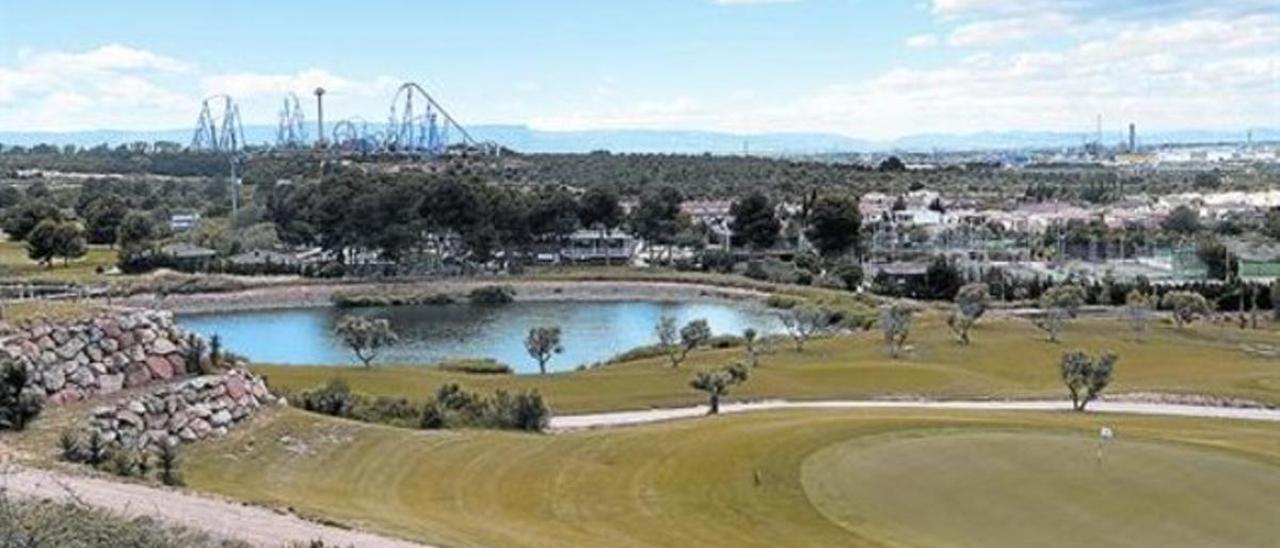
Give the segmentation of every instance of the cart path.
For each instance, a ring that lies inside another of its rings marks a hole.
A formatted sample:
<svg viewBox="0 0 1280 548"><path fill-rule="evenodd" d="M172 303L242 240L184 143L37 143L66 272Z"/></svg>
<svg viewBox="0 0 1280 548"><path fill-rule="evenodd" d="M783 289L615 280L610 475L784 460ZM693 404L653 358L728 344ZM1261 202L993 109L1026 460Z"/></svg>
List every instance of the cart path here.
<svg viewBox="0 0 1280 548"><path fill-rule="evenodd" d="M242 540L256 546L277 547L295 542L304 543L320 539L330 546L349 546L387 548L419 548L423 545L379 535L324 525L262 507L238 503L176 490L7 465L0 476L0 488L12 495L63 501L74 501L133 517L147 516L168 523L206 532L217 537Z"/></svg>

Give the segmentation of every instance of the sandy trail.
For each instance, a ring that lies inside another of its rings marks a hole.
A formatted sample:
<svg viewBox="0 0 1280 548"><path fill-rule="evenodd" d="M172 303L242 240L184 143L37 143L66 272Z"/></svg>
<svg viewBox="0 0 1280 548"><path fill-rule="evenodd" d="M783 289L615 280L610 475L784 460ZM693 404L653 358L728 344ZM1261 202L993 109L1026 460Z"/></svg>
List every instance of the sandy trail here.
<svg viewBox="0 0 1280 548"><path fill-rule="evenodd" d="M261 507L237 503L173 490L12 466L7 466L0 478L0 488L15 495L55 500L73 500L129 516L147 516L196 530L202 530L219 537L238 539L258 546L275 547L321 539L329 546L347 546L389 548L408 548L422 545L378 535L323 525Z"/></svg>
<svg viewBox="0 0 1280 548"><path fill-rule="evenodd" d="M996 411L1064 411L1070 409L1070 402L1053 400L1000 401L803 401L768 400L758 402L721 404L720 413L738 413L782 409L918 409ZM1245 408L1138 402L1110 401L1096 401L1089 404L1089 413L1120 413L1245 420L1280 421L1280 409ZM633 425L691 418L706 415L708 406L700 406L560 416L551 418L550 431L557 432Z"/></svg>

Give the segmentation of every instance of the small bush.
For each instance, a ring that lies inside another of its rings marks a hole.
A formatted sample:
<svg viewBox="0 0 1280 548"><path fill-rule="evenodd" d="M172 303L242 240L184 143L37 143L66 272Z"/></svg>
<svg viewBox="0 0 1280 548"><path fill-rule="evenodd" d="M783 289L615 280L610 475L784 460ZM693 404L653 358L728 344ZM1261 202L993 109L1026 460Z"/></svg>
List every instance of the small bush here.
<svg viewBox="0 0 1280 548"><path fill-rule="evenodd" d="M736 263L736 259L732 253L721 249L707 249L702 252L699 258L701 265L701 269L705 271L721 273L731 273Z"/></svg>
<svg viewBox="0 0 1280 548"><path fill-rule="evenodd" d="M605 363L613 364L660 357L666 356L666 350L660 345L643 345L622 352L608 359Z"/></svg>
<svg viewBox="0 0 1280 548"><path fill-rule="evenodd" d="M490 427L518 430L529 432L540 432L547 427L550 417L550 410L541 396L536 390L527 392L519 392L512 394L502 390L498 390L491 401L489 408L489 417L492 422Z"/></svg>
<svg viewBox="0 0 1280 548"><path fill-rule="evenodd" d="M115 474L122 477L133 477L139 475L138 461L131 452L120 449L113 452L110 459L110 471Z"/></svg>
<svg viewBox="0 0 1280 548"><path fill-rule="evenodd" d="M382 292L380 293L342 293L336 294L331 298L335 306L341 308L348 308L394 306L436 305L446 305L455 303L455 299L448 294L438 293L404 293Z"/></svg>
<svg viewBox="0 0 1280 548"><path fill-rule="evenodd" d="M796 298L775 294L768 297L765 302L766 306L776 309L787 310L794 308L800 301Z"/></svg>
<svg viewBox="0 0 1280 548"><path fill-rule="evenodd" d="M745 343L741 336L733 335L717 335L719 336L714 336L707 340L706 345L711 348L716 349L720 349L731 348L741 346Z"/></svg>
<svg viewBox="0 0 1280 548"><path fill-rule="evenodd" d="M442 371L470 374L485 375L500 375L513 374L514 372L511 367L498 361L485 358L487 359L467 359L449 360L438 364L434 367Z"/></svg>
<svg viewBox="0 0 1280 548"><path fill-rule="evenodd" d="M476 304L507 304L513 302L516 294L515 288L505 285L491 285L489 286L484 286L473 289L468 295L470 302Z"/></svg>
<svg viewBox="0 0 1280 548"><path fill-rule="evenodd" d="M157 454L158 467L160 480L164 485L173 486L182 486L185 484L180 471L180 463L178 449L175 444L170 444L166 443L161 445L160 451Z"/></svg>
<svg viewBox="0 0 1280 548"><path fill-rule="evenodd" d="M537 391L509 393L499 390L490 398L465 390L455 383L443 384L424 404L416 404L404 398L379 397L373 398L354 392L341 379L335 379L323 388L305 392L295 399L304 410L368 422L426 429L459 428L488 428L539 431L545 428L550 416L550 409Z"/></svg>
<svg viewBox="0 0 1280 548"><path fill-rule="evenodd" d="M43 408L43 398L39 395L25 389L30 385L29 374L26 368L13 362L6 362L0 368L0 431L5 430L22 431L35 418L39 415Z"/></svg>
<svg viewBox="0 0 1280 548"><path fill-rule="evenodd" d="M352 393L348 384L343 379L333 379L325 387L314 390L304 391L296 400L301 408L308 411L339 417L351 417L356 405L357 396Z"/></svg>
<svg viewBox="0 0 1280 548"><path fill-rule="evenodd" d="M84 455L79 436L72 430L64 430L60 435L58 444L59 448L60 458L67 462L78 463L84 461Z"/></svg>
<svg viewBox="0 0 1280 548"><path fill-rule="evenodd" d="M413 427L419 420L422 413L422 406L411 402L405 398L398 398L381 396L370 400L366 397L357 395L354 399L356 408L352 411L351 417L361 421L388 424L396 426Z"/></svg>

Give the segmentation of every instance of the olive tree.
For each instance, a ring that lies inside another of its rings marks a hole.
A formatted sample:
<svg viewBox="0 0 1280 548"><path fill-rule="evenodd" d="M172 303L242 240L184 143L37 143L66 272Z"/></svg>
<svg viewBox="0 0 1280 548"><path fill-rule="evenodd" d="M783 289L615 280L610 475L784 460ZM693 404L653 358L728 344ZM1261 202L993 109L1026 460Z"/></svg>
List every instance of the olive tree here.
<svg viewBox="0 0 1280 548"><path fill-rule="evenodd" d="M1170 310L1176 327L1180 329L1200 318L1211 313L1211 309L1206 299L1198 293L1187 291L1173 291L1165 295L1161 300L1161 306Z"/></svg>
<svg viewBox="0 0 1280 548"><path fill-rule="evenodd" d="M743 332L742 336L743 340L745 353L749 364L753 368L758 365L758 352L759 336L757 331L753 328L746 328Z"/></svg>
<svg viewBox="0 0 1280 548"><path fill-rule="evenodd" d="M54 258L62 258L65 266L71 259L82 257L87 253L87 243L84 229L79 223L72 221L58 221L47 219L37 224L27 236L26 245L29 258L46 265L51 265Z"/></svg>
<svg viewBox="0 0 1280 548"><path fill-rule="evenodd" d="M662 316L654 329L659 341L659 347L667 356L673 368L678 367L684 360L689 352L705 342L713 336L709 325L705 319L693 320L677 330L675 319L669 316Z"/></svg>
<svg viewBox="0 0 1280 548"><path fill-rule="evenodd" d="M906 348L906 342L909 336L914 314L917 310L916 307L905 301L898 301L881 307L878 322L884 336L887 348L891 357L898 358Z"/></svg>
<svg viewBox="0 0 1280 548"><path fill-rule="evenodd" d="M1033 320L1034 324L1046 333L1050 342L1058 342L1062 331L1065 327L1067 321L1074 318L1085 301L1085 292L1080 286L1069 284L1052 287L1045 291L1038 302L1042 311L1040 315Z"/></svg>
<svg viewBox="0 0 1280 548"><path fill-rule="evenodd" d="M1138 342L1144 340L1152 314L1152 298L1135 288L1127 294L1124 310L1125 317Z"/></svg>
<svg viewBox="0 0 1280 548"><path fill-rule="evenodd" d="M949 327L960 344L966 345L970 343L969 331L976 322L985 312L989 303L989 286L984 283L971 283L960 287L955 297L955 306L947 322Z"/></svg>
<svg viewBox="0 0 1280 548"><path fill-rule="evenodd" d="M559 326L539 326L530 329L524 343L526 349L530 356L536 360L541 374L546 374L546 364L554 354L563 353L563 347L561 343L561 330Z"/></svg>
<svg viewBox="0 0 1280 548"><path fill-rule="evenodd" d="M749 376L748 368L741 364L735 363L714 371L697 371L690 382L690 386L695 389L707 393L709 401L709 414L718 414L721 397L727 394L732 386L745 382Z"/></svg>
<svg viewBox="0 0 1280 548"><path fill-rule="evenodd" d="M388 319L367 318L356 316L345 316L338 321L334 331L362 362L366 368L370 367L372 361L382 349L398 341L398 335L391 329Z"/></svg>
<svg viewBox="0 0 1280 548"><path fill-rule="evenodd" d="M1115 364L1119 358L1112 352L1104 352L1096 359L1081 351L1065 353L1060 360L1060 371L1062 380L1068 389L1072 400L1073 409L1077 411L1083 411L1088 403L1096 398L1111 381Z"/></svg>
<svg viewBox="0 0 1280 548"><path fill-rule="evenodd" d="M812 337L830 326L832 315L830 311L821 308L802 306L797 306L780 314L779 318L787 333L794 341L797 352L803 352L805 343Z"/></svg>

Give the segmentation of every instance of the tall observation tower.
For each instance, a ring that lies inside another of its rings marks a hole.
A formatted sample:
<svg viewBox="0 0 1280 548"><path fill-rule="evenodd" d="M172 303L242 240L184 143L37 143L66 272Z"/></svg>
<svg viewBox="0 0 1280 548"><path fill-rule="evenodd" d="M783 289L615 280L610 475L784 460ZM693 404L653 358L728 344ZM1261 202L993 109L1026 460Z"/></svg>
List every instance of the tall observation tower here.
<svg viewBox="0 0 1280 548"><path fill-rule="evenodd" d="M317 139L317 143L322 149L325 145L324 123L323 114L323 96L325 91L323 87L317 87L314 91L317 101L317 124L318 130Z"/></svg>

